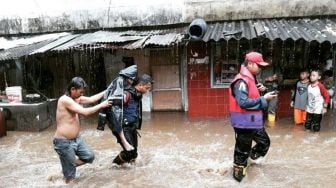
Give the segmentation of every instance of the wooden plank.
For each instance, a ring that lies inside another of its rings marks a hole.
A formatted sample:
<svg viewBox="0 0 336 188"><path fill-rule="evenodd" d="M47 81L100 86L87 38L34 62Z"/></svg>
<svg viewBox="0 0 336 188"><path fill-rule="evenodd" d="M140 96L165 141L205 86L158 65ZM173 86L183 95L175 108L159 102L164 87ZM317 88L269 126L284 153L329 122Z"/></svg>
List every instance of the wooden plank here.
<svg viewBox="0 0 336 188"><path fill-rule="evenodd" d="M165 91L153 91L153 99L152 97L153 105L153 110L180 110L182 109L181 92L180 90L169 90Z"/></svg>
<svg viewBox="0 0 336 188"><path fill-rule="evenodd" d="M153 85L153 89L161 89L180 88L180 83L179 66L177 65L162 65L160 66L152 66L153 80L154 78L155 84Z"/></svg>

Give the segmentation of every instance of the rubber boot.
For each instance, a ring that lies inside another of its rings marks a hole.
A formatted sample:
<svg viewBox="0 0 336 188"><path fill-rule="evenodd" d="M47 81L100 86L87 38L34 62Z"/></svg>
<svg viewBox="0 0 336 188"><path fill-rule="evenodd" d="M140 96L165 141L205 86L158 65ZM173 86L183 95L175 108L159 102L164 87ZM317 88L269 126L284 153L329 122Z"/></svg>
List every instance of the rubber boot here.
<svg viewBox="0 0 336 188"><path fill-rule="evenodd" d="M113 163L118 164L116 165L121 165L125 163L125 162L120 156L120 154L118 155L113 159Z"/></svg>
<svg viewBox="0 0 336 188"><path fill-rule="evenodd" d="M246 171L247 167L239 165L234 164L233 169L233 178L239 182L241 182L244 177L245 177L246 173Z"/></svg>
<svg viewBox="0 0 336 188"><path fill-rule="evenodd" d="M252 151L250 154L249 158L249 162L252 164L261 164L264 160L264 156L260 155L259 153L255 152Z"/></svg>

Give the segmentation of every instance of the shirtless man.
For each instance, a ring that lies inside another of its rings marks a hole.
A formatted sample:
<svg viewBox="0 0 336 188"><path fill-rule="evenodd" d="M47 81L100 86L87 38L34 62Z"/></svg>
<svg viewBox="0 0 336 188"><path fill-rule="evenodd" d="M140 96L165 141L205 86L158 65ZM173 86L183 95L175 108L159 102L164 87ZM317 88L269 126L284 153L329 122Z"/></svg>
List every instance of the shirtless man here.
<svg viewBox="0 0 336 188"><path fill-rule="evenodd" d="M82 165L86 163L92 163L94 159L94 154L93 152L79 135L80 129L79 118L77 114L87 116L92 114L103 108L110 106L112 102L104 101L94 106L86 108L83 107L79 104L90 104L96 102L103 97L105 91L99 93L90 97L83 96L86 85L85 81L80 77L74 77L71 81L69 85L65 94L59 98L57 106L56 117L57 128L55 133L53 142L55 151L57 152L60 158L62 169L65 179L66 183L68 183L75 178L76 171L76 167Z"/></svg>

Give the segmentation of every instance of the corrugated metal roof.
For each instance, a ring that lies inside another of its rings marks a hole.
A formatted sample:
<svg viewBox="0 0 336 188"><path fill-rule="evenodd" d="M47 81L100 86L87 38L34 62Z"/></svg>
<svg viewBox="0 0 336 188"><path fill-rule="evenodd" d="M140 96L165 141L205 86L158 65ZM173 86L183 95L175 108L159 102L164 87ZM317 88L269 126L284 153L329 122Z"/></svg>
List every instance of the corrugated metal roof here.
<svg viewBox="0 0 336 188"><path fill-rule="evenodd" d="M183 35L176 33L167 33L169 34L160 35L156 35L150 36L148 40L145 41L144 46L144 47L150 45L154 45L167 46L177 42L181 41L182 37L181 36Z"/></svg>
<svg viewBox="0 0 336 188"><path fill-rule="evenodd" d="M309 42L314 41L321 43L328 41L332 43L336 42L336 19L269 19L265 19L263 20L247 20L239 21L219 22L208 25L208 29L202 39L206 42L213 40L214 41L236 39L238 40L243 39L247 39L249 40L260 37L265 37L271 40L279 39L284 41L285 40L291 39L295 41L301 39L303 39Z"/></svg>
<svg viewBox="0 0 336 188"><path fill-rule="evenodd" d="M180 33L175 32L178 30L158 30L140 31L136 31L132 30L120 32L98 31L94 33L83 34L72 40L68 42L53 49L57 51L73 48L79 47L83 45L89 45L96 46L92 44L107 43L121 44L124 43L131 43L122 46L122 48L129 49L143 48L150 45L158 45L167 46L179 41L183 38L181 36L182 29L180 29Z"/></svg>
<svg viewBox="0 0 336 188"><path fill-rule="evenodd" d="M103 43L121 43L125 42L138 40L143 38L143 36L141 36L138 34L130 34L126 32L116 32L102 31L98 31L90 34L80 42L83 44Z"/></svg>
<svg viewBox="0 0 336 188"><path fill-rule="evenodd" d="M48 40L55 40L61 37L69 35L71 33L62 32L64 33L59 33L43 34L34 36L18 37L5 38L3 37L0 38L0 49L8 49L32 44L37 43Z"/></svg>
<svg viewBox="0 0 336 188"><path fill-rule="evenodd" d="M14 40L9 40L0 38L2 47L7 50L0 51L0 60L5 60L12 59L31 54L42 53L49 51L53 51L66 50L72 48L82 47L88 44L88 48L100 48L109 47L105 44L116 44L116 48L134 49L152 46L168 46L182 41L183 37L187 30L186 26L173 29L166 29L162 30L158 29L142 31L131 30L118 32L114 31L99 31L92 33L80 34L60 33L43 35L26 38L17 38ZM332 43L336 43L336 18L328 19L276 19L246 20L219 22L208 24L208 29L202 39L204 42L235 39L237 40L244 39L267 38L271 40L279 39L284 41L290 39L295 41L302 39L309 42L314 41L321 43L328 41Z"/></svg>
<svg viewBox="0 0 336 188"><path fill-rule="evenodd" d="M140 48L151 45L169 45L181 39L180 34L176 32L177 30L159 30L137 31L132 30L120 32L98 31L93 33L79 34L75 34L65 33L49 35L50 40L45 40L41 42L41 39L45 39L47 36L42 35L31 38L18 38L15 40L10 41L10 45L5 45L13 47L2 51L0 51L0 60L7 60L17 58L22 56L31 55L39 53L43 53L49 51L59 51L66 50L72 48L80 48L87 44L89 48L105 47L100 44L114 43L112 44L122 44L119 48L133 49ZM130 43L128 46L123 44ZM174 31L174 33L170 33L170 31Z"/></svg>
<svg viewBox="0 0 336 188"><path fill-rule="evenodd" d="M2 51L0 51L0 61L9 60L19 58L23 56L27 56L28 55L35 50L41 48L41 47L46 45L52 41L53 40L47 40L45 41L44 41L36 43L23 46L12 48Z"/></svg>
<svg viewBox="0 0 336 188"><path fill-rule="evenodd" d="M36 50L31 53L30 54L30 55L39 53L43 53L52 49L63 44L64 44L69 41L73 39L79 35L77 34L70 34L72 35L68 35L60 38L40 48Z"/></svg>
<svg viewBox="0 0 336 188"><path fill-rule="evenodd" d="M116 32L103 31L99 31L92 33L82 34L73 40L70 41L53 49L54 50L65 50L71 48L77 47L81 45L89 45L99 43L124 43L126 42L139 40L144 38L145 37L140 34L142 33L138 33L132 34L132 32Z"/></svg>
<svg viewBox="0 0 336 188"><path fill-rule="evenodd" d="M81 41L85 41L86 38L92 34L90 33L86 33L88 34L81 34L72 40L53 49L51 50L54 51L60 51L75 47L81 44Z"/></svg>
<svg viewBox="0 0 336 188"><path fill-rule="evenodd" d="M150 37L150 35L147 36L142 39L129 44L124 45L122 48L132 50L130 49L134 49L143 48L145 43Z"/></svg>
<svg viewBox="0 0 336 188"><path fill-rule="evenodd" d="M142 39L126 45L122 47L125 49L131 49L144 48L150 46L169 46L171 45L182 41L183 35L179 33L166 33L168 34L163 34L149 35Z"/></svg>

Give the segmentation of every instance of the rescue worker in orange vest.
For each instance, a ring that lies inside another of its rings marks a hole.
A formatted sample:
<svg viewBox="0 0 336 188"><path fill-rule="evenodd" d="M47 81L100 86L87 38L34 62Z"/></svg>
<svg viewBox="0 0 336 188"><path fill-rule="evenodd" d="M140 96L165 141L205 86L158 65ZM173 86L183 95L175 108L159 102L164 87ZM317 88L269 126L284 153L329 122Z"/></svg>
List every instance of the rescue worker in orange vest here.
<svg viewBox="0 0 336 188"><path fill-rule="evenodd" d="M262 109L267 107L270 100L278 95L274 92L266 93L263 97L259 93L267 89L261 84L257 84L256 75L260 73L262 67L270 64L264 62L262 55L256 52L251 52L245 55L245 61L241 66L240 72L236 76L230 85L230 94L229 98L230 108L230 119L235 132L235 147L234 154L233 177L240 182L245 176L249 158L250 158L250 162L259 163L261 159L265 156L269 149L270 145L270 139L264 127L264 122ZM252 141L256 142L255 146L252 147Z"/></svg>

